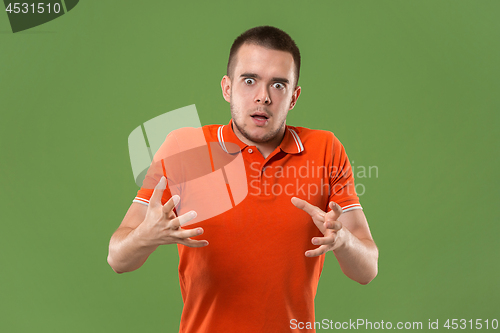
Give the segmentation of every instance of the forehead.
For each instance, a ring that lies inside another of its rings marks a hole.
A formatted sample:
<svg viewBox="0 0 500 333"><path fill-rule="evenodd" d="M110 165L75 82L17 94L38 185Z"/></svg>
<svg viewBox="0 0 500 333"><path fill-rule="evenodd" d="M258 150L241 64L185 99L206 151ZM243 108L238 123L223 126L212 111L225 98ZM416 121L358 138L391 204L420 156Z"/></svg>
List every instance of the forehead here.
<svg viewBox="0 0 500 333"><path fill-rule="evenodd" d="M236 63L234 69L235 76L238 76L244 73L249 73L258 74L264 77L267 76L275 76L286 77L292 80L294 73L294 63L293 56L288 52L266 48L258 45L245 43L241 46L236 55Z"/></svg>

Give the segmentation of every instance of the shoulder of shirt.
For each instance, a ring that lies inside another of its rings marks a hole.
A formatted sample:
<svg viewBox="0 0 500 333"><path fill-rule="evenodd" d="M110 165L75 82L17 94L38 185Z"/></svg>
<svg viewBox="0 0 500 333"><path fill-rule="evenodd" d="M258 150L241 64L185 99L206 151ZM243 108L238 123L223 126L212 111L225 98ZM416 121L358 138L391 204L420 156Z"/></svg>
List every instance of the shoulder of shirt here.
<svg viewBox="0 0 500 333"><path fill-rule="evenodd" d="M191 133L198 130L199 132L200 128L200 127L182 127L173 130L168 133L168 135L179 135ZM207 126L205 126L201 127L204 128Z"/></svg>
<svg viewBox="0 0 500 333"><path fill-rule="evenodd" d="M171 131L167 134L167 138L170 137L176 137L176 138L189 136L199 131L200 131L200 127L182 127ZM218 125L212 124L214 125L205 125L201 127L202 132L207 132L211 134L216 133L217 133L217 129L224 125Z"/></svg>
<svg viewBox="0 0 500 333"><path fill-rule="evenodd" d="M205 125L201 127L205 130L213 131L217 131L219 127L224 126L228 125L227 124L223 125L224 124L208 124L210 125Z"/></svg>
<svg viewBox="0 0 500 333"><path fill-rule="evenodd" d="M299 136L302 141L309 140L316 140L337 142L340 143L339 139L335 136L333 132L327 130L313 129L297 126L291 126L287 125L287 127L295 131Z"/></svg>
<svg viewBox="0 0 500 333"><path fill-rule="evenodd" d="M323 142L328 141L334 143L340 143L339 139L335 136L333 132L327 130L313 129L308 128L304 127L287 125L288 128L296 132L299 136L302 141L314 141L319 140ZM207 134L210 134L210 136L216 136L217 130L221 127L226 125L218 124L211 124L202 126L202 130ZM184 127L171 131L169 135L179 136L185 135L193 132L197 128L188 127Z"/></svg>

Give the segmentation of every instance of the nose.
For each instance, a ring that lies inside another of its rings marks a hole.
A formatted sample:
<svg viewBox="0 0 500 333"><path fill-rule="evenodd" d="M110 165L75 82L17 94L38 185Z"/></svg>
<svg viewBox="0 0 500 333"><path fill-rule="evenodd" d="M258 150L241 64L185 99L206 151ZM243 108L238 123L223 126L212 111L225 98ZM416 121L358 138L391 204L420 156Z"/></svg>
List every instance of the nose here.
<svg viewBox="0 0 500 333"><path fill-rule="evenodd" d="M255 102L260 103L267 105L270 105L272 101L271 100L269 92L267 88L268 87L264 87L259 90L255 99Z"/></svg>

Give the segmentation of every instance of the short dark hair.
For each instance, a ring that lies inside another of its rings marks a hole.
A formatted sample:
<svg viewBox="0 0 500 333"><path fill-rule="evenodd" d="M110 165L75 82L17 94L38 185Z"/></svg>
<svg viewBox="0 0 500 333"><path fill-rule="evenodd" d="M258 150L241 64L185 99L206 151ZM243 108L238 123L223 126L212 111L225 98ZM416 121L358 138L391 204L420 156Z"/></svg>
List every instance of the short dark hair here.
<svg viewBox="0 0 500 333"><path fill-rule="evenodd" d="M231 47L227 67L227 74L230 78L234 70L234 59L241 46L246 43L262 46L270 49L288 52L294 57L296 85L298 84L300 69L300 64L301 60L300 56L300 52L294 40L285 32L275 27L269 26L257 26L246 31L236 38Z"/></svg>

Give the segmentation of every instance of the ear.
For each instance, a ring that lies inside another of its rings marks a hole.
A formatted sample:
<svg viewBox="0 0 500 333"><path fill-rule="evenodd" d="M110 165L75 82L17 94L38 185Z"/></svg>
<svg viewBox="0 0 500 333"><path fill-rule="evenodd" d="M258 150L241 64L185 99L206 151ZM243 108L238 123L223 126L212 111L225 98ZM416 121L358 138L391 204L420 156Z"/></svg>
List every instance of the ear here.
<svg viewBox="0 0 500 333"><path fill-rule="evenodd" d="M292 97L289 110L292 110L294 107L296 103L298 98L299 98L301 91L301 87L299 86L297 86L294 91L292 95Z"/></svg>
<svg viewBox="0 0 500 333"><path fill-rule="evenodd" d="M222 78L221 83L221 87L223 96L226 101L230 103L231 97L231 79L226 75Z"/></svg>

